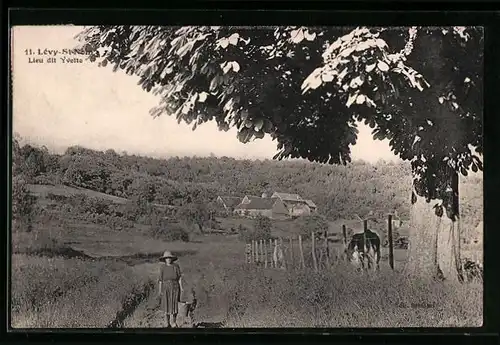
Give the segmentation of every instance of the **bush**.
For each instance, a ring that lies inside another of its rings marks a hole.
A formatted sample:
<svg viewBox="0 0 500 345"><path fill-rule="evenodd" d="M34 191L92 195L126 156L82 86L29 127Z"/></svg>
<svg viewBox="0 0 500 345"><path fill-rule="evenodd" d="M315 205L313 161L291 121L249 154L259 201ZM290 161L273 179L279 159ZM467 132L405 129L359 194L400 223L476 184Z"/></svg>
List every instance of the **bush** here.
<svg viewBox="0 0 500 345"><path fill-rule="evenodd" d="M154 238L159 239L166 241L178 241L189 242L189 233L182 224L178 223L168 223L162 222L164 223L151 226L151 234Z"/></svg>
<svg viewBox="0 0 500 345"><path fill-rule="evenodd" d="M33 219L38 211L38 207L36 203L36 197L30 194L29 190L28 190L26 181L24 177L19 175L12 178L12 209L13 231L22 231L31 232L33 224Z"/></svg>
<svg viewBox="0 0 500 345"><path fill-rule="evenodd" d="M308 216L302 217L298 220L299 232L303 239L309 239L311 236L311 232L316 232L314 233L322 234L328 231L328 222L323 216L319 215L312 215Z"/></svg>
<svg viewBox="0 0 500 345"><path fill-rule="evenodd" d="M42 175L35 176L33 180L33 183L36 184L51 185L55 185L57 182L56 177L55 175L47 174L40 174Z"/></svg>
<svg viewBox="0 0 500 345"><path fill-rule="evenodd" d="M266 217L260 215L254 220L254 224L253 228L248 228L240 224L238 229L239 235L241 240L248 242L254 240L267 240L271 238L271 232L272 224L270 219Z"/></svg>

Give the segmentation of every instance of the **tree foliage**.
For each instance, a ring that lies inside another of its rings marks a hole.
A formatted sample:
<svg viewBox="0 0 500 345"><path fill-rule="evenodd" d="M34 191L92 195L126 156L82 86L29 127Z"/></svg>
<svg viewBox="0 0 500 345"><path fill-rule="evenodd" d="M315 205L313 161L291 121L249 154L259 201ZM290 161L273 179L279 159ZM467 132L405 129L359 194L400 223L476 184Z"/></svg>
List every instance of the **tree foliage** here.
<svg viewBox="0 0 500 345"><path fill-rule="evenodd" d="M470 166L474 171L482 168L481 160L470 151L469 144L482 153L482 83L483 33L481 28L413 28L409 30L378 28L273 27L260 29L236 27L203 27L95 26L80 34L82 45L95 54L90 56L104 66L111 64L139 77L139 83L144 89L160 96L160 105L151 112L153 116L168 114L193 125L193 129L204 122L214 120L224 131L234 125L238 130L238 138L243 142L262 137L266 133L277 139L279 151L275 158L300 157L326 163L345 163L350 161L349 145L355 144L357 131L354 120L362 120L372 126L375 139L389 139L394 152L406 160L412 160L413 169L425 176L415 182L419 192L432 199L441 187L432 180L440 180L439 171L431 165L444 160L453 170L465 173ZM435 74L437 64L441 73Z"/></svg>
<svg viewBox="0 0 500 345"><path fill-rule="evenodd" d="M203 232L205 225L209 222L210 218L210 213L207 207L204 203L190 203L185 205L180 208L177 214L180 219L184 220L187 224L192 225L197 225L200 231Z"/></svg>
<svg viewBox="0 0 500 345"><path fill-rule="evenodd" d="M323 215L316 214L301 218L300 220L299 227L300 233L304 239L310 238L312 232L316 233L319 236L323 235L329 228L328 222Z"/></svg>
<svg viewBox="0 0 500 345"><path fill-rule="evenodd" d="M18 140L14 139L12 145L12 175L11 184L12 190L11 207L13 227L14 230L24 230L28 232L32 230L32 221L36 211L37 211L36 198L28 191L26 177L27 175L32 177L37 172L33 170L33 165L29 164L33 155L31 151L25 150L23 151L19 144ZM27 159L23 159L25 153L28 151L28 155Z"/></svg>

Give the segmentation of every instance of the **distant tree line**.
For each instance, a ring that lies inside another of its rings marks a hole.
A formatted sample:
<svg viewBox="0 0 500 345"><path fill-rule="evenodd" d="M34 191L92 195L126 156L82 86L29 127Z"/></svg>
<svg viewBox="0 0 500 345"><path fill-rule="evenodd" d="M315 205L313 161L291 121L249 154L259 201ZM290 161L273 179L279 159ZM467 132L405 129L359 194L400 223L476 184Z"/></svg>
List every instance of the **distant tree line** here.
<svg viewBox="0 0 500 345"><path fill-rule="evenodd" d="M122 211L131 220L143 216L149 217L152 212L152 203L179 207L185 218L202 231L208 220L213 219L219 211L215 202L218 195L231 195L235 196L271 194L275 191L296 193L315 202L320 213L329 219L348 218L356 214L363 216L370 212L395 210L403 217L408 217L410 204L408 199L411 174L410 164L383 161L373 164L358 160L346 166L324 165L305 161L241 160L225 157L174 157L163 159L117 153L113 150L99 151L77 146L70 147L62 154L50 153L47 148L28 145L21 146L16 142L14 177L22 176L23 183L42 184L62 184L70 186L81 187L131 200L133 209ZM106 207L94 203L94 207L103 209L92 213L106 213ZM20 208L25 207L25 203L19 203Z"/></svg>

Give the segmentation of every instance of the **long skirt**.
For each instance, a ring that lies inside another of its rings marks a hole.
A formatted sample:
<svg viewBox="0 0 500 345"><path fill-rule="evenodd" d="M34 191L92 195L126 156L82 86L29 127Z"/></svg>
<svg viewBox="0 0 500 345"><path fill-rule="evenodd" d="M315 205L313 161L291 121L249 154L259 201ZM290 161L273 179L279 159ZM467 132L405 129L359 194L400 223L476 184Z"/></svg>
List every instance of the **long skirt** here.
<svg viewBox="0 0 500 345"><path fill-rule="evenodd" d="M180 295L180 287L178 281L174 280L166 280L162 282L162 289L163 289L161 301L161 308L165 313L170 315L178 313L178 303Z"/></svg>

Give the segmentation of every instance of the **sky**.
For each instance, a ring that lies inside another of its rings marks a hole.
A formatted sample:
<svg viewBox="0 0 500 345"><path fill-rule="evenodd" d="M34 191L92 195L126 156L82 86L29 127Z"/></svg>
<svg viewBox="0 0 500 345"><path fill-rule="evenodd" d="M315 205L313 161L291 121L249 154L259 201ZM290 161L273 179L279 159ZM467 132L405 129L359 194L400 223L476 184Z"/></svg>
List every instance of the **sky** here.
<svg viewBox="0 0 500 345"><path fill-rule="evenodd" d="M84 27L58 25L60 26L29 26L15 27L12 32L13 90L13 133L17 133L27 142L37 145L44 145L57 152L63 152L68 146L77 145L98 150L114 149L118 153L124 152L158 157L181 156L204 156L213 155L250 159L271 159L277 151L276 144L268 136L245 144L238 141L235 128L225 132L218 130L215 123L209 122L192 131L191 125L177 123L175 117L164 115L155 119L149 114L149 110L158 104L159 98L143 90L137 84L138 78L124 74L120 71L113 72L111 67L100 67L87 61L83 63L62 63L60 55L56 57L56 63L33 63L28 60L41 57L35 54L27 55L29 48L33 52L74 48L77 42L74 38ZM381 159L395 161L399 160L390 150L387 140L381 141L372 139L369 126L358 123L359 134L357 144L351 147L352 158L375 162Z"/></svg>

